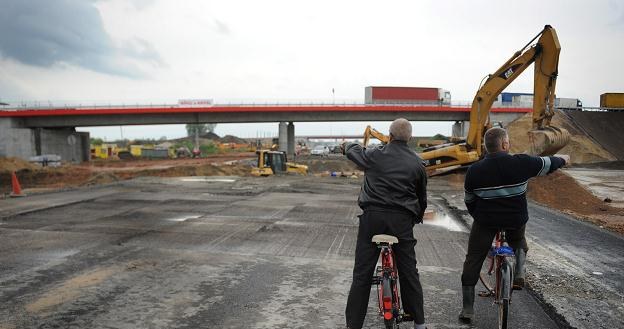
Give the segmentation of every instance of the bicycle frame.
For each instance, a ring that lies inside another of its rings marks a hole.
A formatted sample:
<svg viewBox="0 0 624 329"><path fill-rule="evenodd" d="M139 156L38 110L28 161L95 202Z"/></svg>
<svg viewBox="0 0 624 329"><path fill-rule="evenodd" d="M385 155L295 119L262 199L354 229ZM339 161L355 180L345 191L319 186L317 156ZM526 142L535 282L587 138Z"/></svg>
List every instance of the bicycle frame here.
<svg viewBox="0 0 624 329"><path fill-rule="evenodd" d="M377 267L375 275L373 278L373 284L377 284L379 314L383 317L387 328L392 327L403 321L413 321L411 316L402 312L401 307L401 303L399 291L398 273L393 251L391 245L386 243L377 243L380 250L381 266Z"/></svg>
<svg viewBox="0 0 624 329"><path fill-rule="evenodd" d="M490 263L487 274L491 276L493 271L495 274L495 287L490 287L481 275L480 280L488 292L479 294L483 297L494 297L494 304L499 305L499 328L506 328L508 320L508 310L512 295L513 290L511 284L513 280L513 264L509 258L515 256L513 249L508 246L506 239L506 235L504 230L499 230L496 235L494 242L488 254L488 258L490 258Z"/></svg>
<svg viewBox="0 0 624 329"><path fill-rule="evenodd" d="M380 250L381 266L377 268L376 278L377 277L379 309L380 313L384 318L386 320L390 320L393 318L398 317L400 308L400 299L398 291L398 276L393 252L391 246L387 244L380 244Z"/></svg>

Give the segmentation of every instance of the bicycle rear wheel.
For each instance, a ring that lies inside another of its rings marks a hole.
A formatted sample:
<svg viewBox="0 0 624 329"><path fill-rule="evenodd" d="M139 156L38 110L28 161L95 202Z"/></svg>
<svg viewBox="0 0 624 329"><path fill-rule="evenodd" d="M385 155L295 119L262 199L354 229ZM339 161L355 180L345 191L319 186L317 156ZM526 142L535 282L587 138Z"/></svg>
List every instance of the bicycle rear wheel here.
<svg viewBox="0 0 624 329"><path fill-rule="evenodd" d="M501 265L500 272L501 278L499 288L500 289L499 294L500 298L498 302L498 329L507 329L508 320L509 316L509 306L511 298L512 284L512 269L507 259L504 259Z"/></svg>
<svg viewBox="0 0 624 329"><path fill-rule="evenodd" d="M384 274L382 282L383 291L382 295L383 301L382 301L384 317L384 323L386 329L394 329L398 327L396 320L392 312L393 297L392 290L392 281L388 274ZM387 318L388 315L391 318Z"/></svg>
<svg viewBox="0 0 624 329"><path fill-rule="evenodd" d="M394 329L398 328L398 326L396 320L396 319L392 318L394 319L388 320L384 320L385 328L388 329Z"/></svg>

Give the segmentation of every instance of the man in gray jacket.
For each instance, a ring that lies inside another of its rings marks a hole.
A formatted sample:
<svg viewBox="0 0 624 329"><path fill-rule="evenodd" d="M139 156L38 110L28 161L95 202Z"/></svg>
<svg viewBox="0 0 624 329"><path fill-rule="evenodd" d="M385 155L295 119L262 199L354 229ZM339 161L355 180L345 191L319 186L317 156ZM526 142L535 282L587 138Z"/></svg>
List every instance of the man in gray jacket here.
<svg viewBox="0 0 624 329"><path fill-rule="evenodd" d="M400 242L393 247L395 254L400 279L401 297L405 312L413 317L415 329L424 329L423 294L416 265L415 250L416 240L413 234L413 224L421 223L427 204L426 193L427 175L421 158L407 145L412 133L411 123L403 118L394 121L390 127L390 142L385 146L366 148L354 143L344 144L344 154L366 173L358 201L363 213L360 217L353 274L353 279L348 298L346 310L346 326L351 329L358 329L362 327L366 314L374 271L379 255L379 249L370 241L375 234L389 234L397 237Z"/></svg>

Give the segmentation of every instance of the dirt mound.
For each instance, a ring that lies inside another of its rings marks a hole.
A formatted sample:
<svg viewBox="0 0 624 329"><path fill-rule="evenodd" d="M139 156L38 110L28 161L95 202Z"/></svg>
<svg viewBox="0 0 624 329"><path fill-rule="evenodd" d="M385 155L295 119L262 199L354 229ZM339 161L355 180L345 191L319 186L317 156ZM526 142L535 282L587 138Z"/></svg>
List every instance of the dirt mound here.
<svg viewBox="0 0 624 329"><path fill-rule="evenodd" d="M200 138L214 140L219 140L220 138L220 136L212 132L208 132L208 133L200 135L199 136Z"/></svg>
<svg viewBox="0 0 624 329"><path fill-rule="evenodd" d="M619 111L599 112L593 111L565 111L567 117L594 141L600 145L619 160L624 160L624 145L622 141L624 138L624 130L621 128L624 127L624 111Z"/></svg>
<svg viewBox="0 0 624 329"><path fill-rule="evenodd" d="M340 158L338 159L303 159L301 160L297 159L297 163L303 164L308 166L309 171L311 174L329 172L337 172L352 173L358 171L358 167L346 158Z"/></svg>
<svg viewBox="0 0 624 329"><path fill-rule="evenodd" d="M529 182L528 197L537 202L599 225L611 230L624 233L624 209L612 207L592 194L592 193L581 185L573 178L563 172L557 171L547 176L539 177L533 179Z"/></svg>
<svg viewBox="0 0 624 329"><path fill-rule="evenodd" d="M25 160L18 158L10 157L6 158L4 157L0 157L0 172L16 172L24 169L35 170L41 168L36 165L32 164Z"/></svg>
<svg viewBox="0 0 624 329"><path fill-rule="evenodd" d="M121 179L114 174L110 172L102 172L94 175L86 182L83 184L88 186L93 185L106 184L115 182L120 180Z"/></svg>
<svg viewBox="0 0 624 329"><path fill-rule="evenodd" d="M247 142L247 141L241 138L231 135L227 135L218 140L222 143L227 143L246 144Z"/></svg>
<svg viewBox="0 0 624 329"><path fill-rule="evenodd" d="M566 129L571 133L571 139L568 145L558 152L561 154L566 154L570 155L572 163L584 163L603 162L617 160L614 156L586 135L584 131L577 126L562 112L558 111L553 118L552 125ZM530 147L529 139L527 132L532 128L532 112L527 114L512 122L506 127L509 133L511 144L511 153L525 153Z"/></svg>
<svg viewBox="0 0 624 329"><path fill-rule="evenodd" d="M114 172L115 175L123 179L130 179L136 177L152 176L157 177L170 177L193 176L249 176L251 170L250 166L243 164L221 165L205 164L207 165L191 166L179 166L161 169L148 169L136 171L132 171Z"/></svg>
<svg viewBox="0 0 624 329"><path fill-rule="evenodd" d="M96 171L100 168L92 168L84 166L72 166L57 168L45 168L36 170L24 169L17 171L17 176L23 189L39 188L50 188L57 189L104 184L145 176L164 177L197 176L249 176L251 170L250 166L242 163L228 164L209 164L173 166L169 167L126 170L126 168L121 168L103 171ZM10 192L11 188L11 172L0 172L0 194Z"/></svg>

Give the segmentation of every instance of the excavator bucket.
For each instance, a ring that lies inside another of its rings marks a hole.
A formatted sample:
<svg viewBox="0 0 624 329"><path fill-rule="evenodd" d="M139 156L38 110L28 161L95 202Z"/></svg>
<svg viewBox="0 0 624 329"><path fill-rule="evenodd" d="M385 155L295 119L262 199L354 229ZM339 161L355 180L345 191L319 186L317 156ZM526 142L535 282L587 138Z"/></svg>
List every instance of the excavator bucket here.
<svg viewBox="0 0 624 329"><path fill-rule="evenodd" d="M565 129L551 126L547 126L542 129L528 131L531 146L529 153L532 155L540 156L553 155L566 146L570 140L570 133Z"/></svg>

